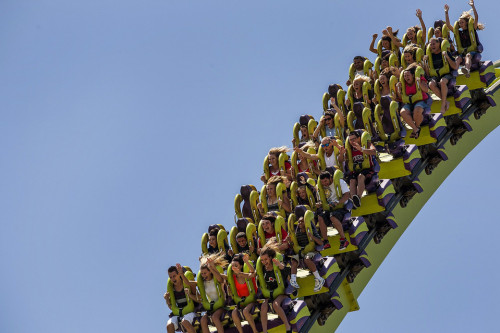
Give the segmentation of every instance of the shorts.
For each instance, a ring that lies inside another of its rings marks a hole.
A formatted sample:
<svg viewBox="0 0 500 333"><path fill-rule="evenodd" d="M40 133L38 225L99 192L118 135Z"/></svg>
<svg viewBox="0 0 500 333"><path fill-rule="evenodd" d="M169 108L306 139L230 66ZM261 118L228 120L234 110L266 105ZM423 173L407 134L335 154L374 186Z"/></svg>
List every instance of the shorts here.
<svg viewBox="0 0 500 333"><path fill-rule="evenodd" d="M436 84L438 84L441 79L444 78L448 80L448 82L452 80L455 77L449 73L442 76L439 76L431 77L430 80L435 81Z"/></svg>
<svg viewBox="0 0 500 333"><path fill-rule="evenodd" d="M316 252L308 252L305 256L303 253L300 257L299 254L295 254L289 257L291 257L291 258L299 263L301 259L307 259L312 260L316 254Z"/></svg>
<svg viewBox="0 0 500 333"><path fill-rule="evenodd" d="M375 171L372 169L364 169L359 172L353 172L349 173L346 177L346 181L349 185L350 180L357 180L359 174L361 174L365 176L365 180L364 181L366 187L371 181L374 174L375 176Z"/></svg>
<svg viewBox="0 0 500 333"><path fill-rule="evenodd" d="M333 217L337 219L338 221L342 222L344 218L344 217L348 212L347 210L343 208L339 208L332 211L323 211L320 215L324 220L324 221L327 226L331 226L332 224L331 219L329 218Z"/></svg>
<svg viewBox="0 0 500 333"><path fill-rule="evenodd" d="M423 110L424 109L429 106L427 104L427 103L423 101L421 101L411 104L404 104L402 109L400 110L402 111L404 109L408 110L411 114L413 117L413 113L415 108L420 106Z"/></svg>
<svg viewBox="0 0 500 333"><path fill-rule="evenodd" d="M176 331L179 329L179 316L173 316L168 320L167 325L173 324ZM181 323L184 319L192 324L194 320L196 315L195 312L191 312L181 317Z"/></svg>

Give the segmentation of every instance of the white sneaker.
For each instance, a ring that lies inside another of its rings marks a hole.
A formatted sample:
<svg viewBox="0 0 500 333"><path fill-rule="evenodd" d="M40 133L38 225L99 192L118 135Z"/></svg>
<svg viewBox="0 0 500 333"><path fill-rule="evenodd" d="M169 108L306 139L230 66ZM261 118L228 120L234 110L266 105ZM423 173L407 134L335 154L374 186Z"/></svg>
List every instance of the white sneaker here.
<svg viewBox="0 0 500 333"><path fill-rule="evenodd" d="M294 288L297 289L301 288L300 287L295 279L291 279L290 281L290 285Z"/></svg>
<svg viewBox="0 0 500 333"><path fill-rule="evenodd" d="M322 288L325 282L325 279L321 277L319 278L315 278L315 281L314 292L319 292Z"/></svg>

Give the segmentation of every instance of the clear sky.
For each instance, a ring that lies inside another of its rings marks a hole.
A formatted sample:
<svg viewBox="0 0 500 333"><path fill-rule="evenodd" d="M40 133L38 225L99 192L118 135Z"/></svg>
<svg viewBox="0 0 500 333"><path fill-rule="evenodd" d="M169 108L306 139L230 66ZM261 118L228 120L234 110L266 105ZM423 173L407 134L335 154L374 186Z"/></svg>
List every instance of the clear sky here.
<svg viewBox="0 0 500 333"><path fill-rule="evenodd" d="M0 332L73 332L163 332L169 311L163 299L169 266L178 262L195 268L200 249L200 237L209 224L221 223L230 228L234 222L233 199L242 184L261 186L262 160L270 147L291 144L293 125L301 114L321 115L321 96L331 82L345 85L349 65L355 55L375 56L367 51L373 34L389 25L402 30L419 22L414 13L419 6L428 27L443 15L444 2L358 1L180 1L166 0L122 1L4 0L0 2L0 154ZM338 331L347 332L495 331L500 305L498 257L497 175L499 130L487 137L446 180L398 242L358 300L362 310L348 315ZM483 59L500 59L498 1L476 1L480 19L487 28L478 34L485 47ZM468 6L466 1L450 1L452 21Z"/></svg>

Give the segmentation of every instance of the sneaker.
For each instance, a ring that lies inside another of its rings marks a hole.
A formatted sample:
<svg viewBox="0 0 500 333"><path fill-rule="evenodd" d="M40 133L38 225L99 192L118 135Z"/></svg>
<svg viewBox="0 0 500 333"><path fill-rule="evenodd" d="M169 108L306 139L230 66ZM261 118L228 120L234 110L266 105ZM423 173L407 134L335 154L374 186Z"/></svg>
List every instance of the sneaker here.
<svg viewBox="0 0 500 333"><path fill-rule="evenodd" d="M341 239L340 241L340 245L339 250L343 250L347 248L349 244L349 242L345 239Z"/></svg>
<svg viewBox="0 0 500 333"><path fill-rule="evenodd" d="M297 289L301 288L300 287L295 279L292 280L291 278L290 283L290 284L293 288Z"/></svg>
<svg viewBox="0 0 500 333"><path fill-rule="evenodd" d="M315 278L315 281L314 292L319 292L323 286L325 282L325 279L321 277L319 278Z"/></svg>
<svg viewBox="0 0 500 333"><path fill-rule="evenodd" d="M352 198L353 204L355 208L359 208L361 204L361 203L360 199L358 195L354 195Z"/></svg>
<svg viewBox="0 0 500 333"><path fill-rule="evenodd" d="M331 248L331 246L329 242L328 241L327 239L326 241L324 241L323 251L324 250L326 250Z"/></svg>

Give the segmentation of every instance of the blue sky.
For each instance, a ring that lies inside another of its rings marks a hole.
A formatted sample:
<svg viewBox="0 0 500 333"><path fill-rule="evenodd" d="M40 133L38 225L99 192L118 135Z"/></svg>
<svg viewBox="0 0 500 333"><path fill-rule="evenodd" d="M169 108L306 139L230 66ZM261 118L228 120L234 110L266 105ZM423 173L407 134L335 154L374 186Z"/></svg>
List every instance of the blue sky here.
<svg viewBox="0 0 500 333"><path fill-rule="evenodd" d="M0 38L3 50L0 54L0 145L1 149L0 178L0 332L162 332L169 312L163 300L167 277L166 269L177 262L195 267L200 250L200 237L209 224L221 223L229 227L234 223L233 199L242 184L255 184L259 189L263 158L270 147L291 144L293 124L300 114L321 115L321 96L330 83L345 84L349 65L354 55L367 55L371 35L390 25L403 30L419 21L406 4L396 1L357 2L317 1L310 3L295 1L120 1L2 1L0 5ZM495 152L500 136L498 130L490 135L457 167L409 227L358 300L362 310L348 315L338 330L356 332L363 330L396 332L493 330L497 325L499 289L495 282L500 278L496 256L500 248L493 235L499 234L496 206L498 178L487 173L500 159ZM496 37L498 2L477 0L476 6L487 29L478 34L485 47L484 58L496 60L500 55ZM443 15L443 3L420 1L427 27ZM450 3L452 20L469 7L465 1ZM485 170L484 156L491 167Z"/></svg>

